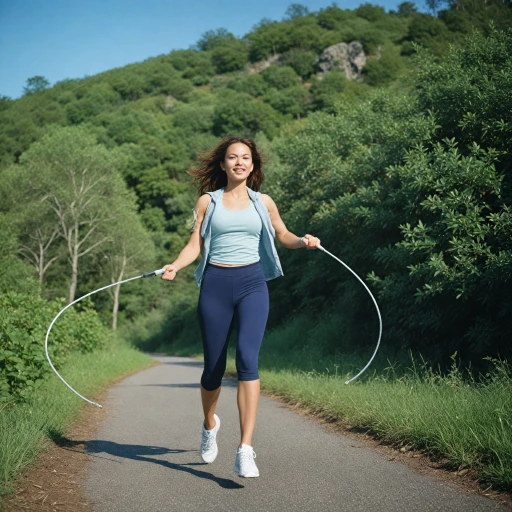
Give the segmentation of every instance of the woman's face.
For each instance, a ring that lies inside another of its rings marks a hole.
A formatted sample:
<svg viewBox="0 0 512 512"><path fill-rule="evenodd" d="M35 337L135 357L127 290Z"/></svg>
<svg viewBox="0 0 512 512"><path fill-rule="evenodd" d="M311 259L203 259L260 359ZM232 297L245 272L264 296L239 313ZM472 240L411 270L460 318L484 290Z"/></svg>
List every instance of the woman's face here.
<svg viewBox="0 0 512 512"><path fill-rule="evenodd" d="M238 182L246 180L249 176L253 169L252 155L249 147L242 143L234 143L228 147L223 163L221 163L221 168L226 172L228 180Z"/></svg>

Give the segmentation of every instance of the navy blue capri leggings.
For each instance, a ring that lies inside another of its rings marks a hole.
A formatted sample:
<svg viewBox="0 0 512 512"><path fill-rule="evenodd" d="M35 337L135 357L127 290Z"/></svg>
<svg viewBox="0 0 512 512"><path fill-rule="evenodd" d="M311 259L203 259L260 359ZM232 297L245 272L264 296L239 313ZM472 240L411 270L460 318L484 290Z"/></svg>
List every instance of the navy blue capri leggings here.
<svg viewBox="0 0 512 512"><path fill-rule="evenodd" d="M214 390L219 387L226 368L227 349L233 321L237 327L236 366L239 381L258 380L258 357L267 321L269 309L268 288L259 262L245 266L233 267L220 267L209 264L206 267L202 282L197 310L204 350L204 369L201 380L201 384L205 390Z"/></svg>

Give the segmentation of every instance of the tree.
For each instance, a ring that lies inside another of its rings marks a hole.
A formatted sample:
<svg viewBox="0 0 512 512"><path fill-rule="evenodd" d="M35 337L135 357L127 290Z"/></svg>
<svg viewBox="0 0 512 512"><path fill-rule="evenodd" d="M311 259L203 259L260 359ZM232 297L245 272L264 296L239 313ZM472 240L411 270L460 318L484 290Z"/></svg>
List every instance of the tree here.
<svg viewBox="0 0 512 512"><path fill-rule="evenodd" d="M30 264L36 269L39 281L42 286L45 274L53 263L59 259L61 253L55 251L55 247L59 234L59 227L56 223L51 211L44 198L32 205L39 209L36 215L33 207L23 212L23 222L21 226L19 241L20 245L18 251L24 258Z"/></svg>
<svg viewBox="0 0 512 512"><path fill-rule="evenodd" d="M12 228L17 235L17 246L14 252L20 255L37 274L40 286L44 282L44 277L50 266L61 256L62 252L55 249L58 239L59 229L51 210L43 198L34 199L37 193L34 189L31 177L17 165L13 165L3 171L0 183L0 200L2 204L2 209Z"/></svg>
<svg viewBox="0 0 512 512"><path fill-rule="evenodd" d="M309 13L308 7L302 4L296 3L292 3L287 9L285 13L285 19L289 19L292 20L301 17L307 16Z"/></svg>
<svg viewBox="0 0 512 512"><path fill-rule="evenodd" d="M404 1L406 2L403 2L398 5L397 12L398 16L403 17L409 17L413 15L417 12L417 9L414 3L409 1Z"/></svg>
<svg viewBox="0 0 512 512"><path fill-rule="evenodd" d="M370 4L371 3L365 3L360 6L354 11L358 16L367 20L371 22L375 22L383 19L386 15L385 9L383 7Z"/></svg>
<svg viewBox="0 0 512 512"><path fill-rule="evenodd" d="M238 92L247 93L252 96L257 97L261 96L265 93L269 86L265 81L263 77L258 73L253 74L246 74L236 77L233 81L228 82L227 87L234 90Z"/></svg>
<svg viewBox="0 0 512 512"><path fill-rule="evenodd" d="M40 290L37 282L33 277L30 266L16 255L18 247L18 234L15 227L12 222L12 216L0 212L0 231L2 234L2 242L0 245L0 293L13 292L21 293L29 295L37 295Z"/></svg>
<svg viewBox="0 0 512 512"><path fill-rule="evenodd" d="M210 30L202 34L201 38L199 40L196 45L198 49L203 51L207 51L211 50L220 45L224 45L227 41L228 42L235 40L235 36L224 28L220 28L216 30Z"/></svg>
<svg viewBox="0 0 512 512"><path fill-rule="evenodd" d="M263 99L272 106L272 108L285 115L291 115L292 117L299 118L305 114L310 100L310 94L306 89L298 85L297 85L280 90L272 88L264 95Z"/></svg>
<svg viewBox="0 0 512 512"><path fill-rule="evenodd" d="M286 65L291 67L302 79L307 79L314 71L314 65L317 59L317 55L311 51L306 51L297 49L293 49L286 53L285 57L285 61Z"/></svg>
<svg viewBox="0 0 512 512"><path fill-rule="evenodd" d="M249 55L252 62L268 58L272 55L283 52L293 47L290 35L291 22L280 23L274 22L257 26L247 37L249 41Z"/></svg>
<svg viewBox="0 0 512 512"><path fill-rule="evenodd" d="M313 81L313 84L310 91L312 93L315 109L322 109L332 107L335 102L341 98L340 94L345 88L347 80L344 74L336 70L333 70L326 74L321 80L317 79Z"/></svg>
<svg viewBox="0 0 512 512"><path fill-rule="evenodd" d="M438 13L443 4L446 4L446 0L425 0L425 3L428 9L433 15L433 16L437 16Z"/></svg>
<svg viewBox="0 0 512 512"><path fill-rule="evenodd" d="M268 138L273 138L277 133L281 120L281 116L271 107L261 101L256 100L247 94L239 93L231 93L223 102L219 102L214 111L213 122L213 131L215 135L220 136L231 134L240 134L244 136L254 137L257 132L262 131L266 134Z"/></svg>
<svg viewBox="0 0 512 512"><path fill-rule="evenodd" d="M373 86L385 85L390 83L396 79L405 66L404 59L398 53L395 48L390 46L385 48L379 59L375 58L368 61L363 71L366 83Z"/></svg>
<svg viewBox="0 0 512 512"><path fill-rule="evenodd" d="M242 69L248 59L248 47L245 41L234 39L233 40L216 46L212 52L212 59L218 73L226 73Z"/></svg>
<svg viewBox="0 0 512 512"><path fill-rule="evenodd" d="M425 47L438 55L443 55L446 51L448 44L452 39L452 35L448 30L445 24L439 19L422 13L418 13L412 17L402 50L402 54L413 53L411 42L413 42Z"/></svg>
<svg viewBox="0 0 512 512"><path fill-rule="evenodd" d="M31 94L40 91L49 87L50 83L45 77L41 76L33 76L35 77L27 78L26 85L23 90L24 95Z"/></svg>
<svg viewBox="0 0 512 512"><path fill-rule="evenodd" d="M65 127L51 130L23 154L20 160L22 172L29 174L33 200L45 202L54 215L54 221L59 230L59 235L64 240L70 265L69 302L74 301L77 285L80 260L94 251L109 239L106 229L107 224L118 216L113 199L126 195L127 191L123 181L118 171L122 160L120 155L109 151L97 143L95 138L82 127Z"/></svg>
<svg viewBox="0 0 512 512"><path fill-rule="evenodd" d="M155 256L154 245L148 232L143 228L140 217L136 213L135 197L119 198L116 210L119 215L108 224L108 243L102 245L99 260L102 272L107 274L112 284L121 281L127 277L129 273L142 272L144 268L154 265ZM112 314L112 329L116 330L118 322L118 316L120 301L120 284L108 290L113 299Z"/></svg>
<svg viewBox="0 0 512 512"><path fill-rule="evenodd" d="M261 73L261 75L267 84L278 89L282 89L294 86L300 83L299 77L291 67L287 66L270 66Z"/></svg>

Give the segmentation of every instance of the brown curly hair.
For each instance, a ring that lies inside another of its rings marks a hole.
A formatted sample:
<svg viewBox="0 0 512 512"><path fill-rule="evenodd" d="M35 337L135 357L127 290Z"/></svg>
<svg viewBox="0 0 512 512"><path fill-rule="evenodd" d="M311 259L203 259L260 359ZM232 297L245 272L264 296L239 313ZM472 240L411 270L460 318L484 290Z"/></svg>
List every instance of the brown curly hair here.
<svg viewBox="0 0 512 512"><path fill-rule="evenodd" d="M215 148L202 153L198 156L199 165L187 171L193 178L192 183L199 185L198 190L200 196L204 194L218 189L227 185L227 176L219 164L224 161L227 150L229 146L235 143L242 143L249 147L251 151L253 165L253 169L247 180L247 187L258 192L265 177L262 170L263 159L258 151L255 143L253 140L239 136L224 137Z"/></svg>

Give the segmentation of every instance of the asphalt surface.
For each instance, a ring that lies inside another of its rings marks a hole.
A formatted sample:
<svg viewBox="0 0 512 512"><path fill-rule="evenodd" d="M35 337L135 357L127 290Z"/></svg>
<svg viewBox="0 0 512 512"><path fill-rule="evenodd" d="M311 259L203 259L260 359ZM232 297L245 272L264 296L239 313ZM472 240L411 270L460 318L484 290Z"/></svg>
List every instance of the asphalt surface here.
<svg viewBox="0 0 512 512"><path fill-rule="evenodd" d="M92 456L86 484L86 493L96 512L242 511L246 512L327 511L373 512L422 511L465 512L510 510L487 498L461 493L443 482L415 473L403 464L391 461L374 450L342 435L329 432L313 420L296 414L279 403L265 397L261 399L253 444L261 477L249 479L240 478L233 471L235 452L239 442L239 428L236 401L236 381L225 379L217 411L222 423L218 436L219 455L213 464L203 464L199 454L202 420L199 385L202 363L186 358L156 357L163 363L129 377L109 390L107 399L103 404L106 409L106 418L94 439L88 443L88 452Z"/></svg>

